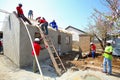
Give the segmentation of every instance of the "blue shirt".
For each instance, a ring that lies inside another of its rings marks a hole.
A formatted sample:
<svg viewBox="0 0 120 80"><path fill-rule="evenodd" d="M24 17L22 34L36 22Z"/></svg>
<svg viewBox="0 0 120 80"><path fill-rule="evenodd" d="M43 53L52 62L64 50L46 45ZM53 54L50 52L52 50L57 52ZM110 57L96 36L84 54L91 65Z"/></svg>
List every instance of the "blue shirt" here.
<svg viewBox="0 0 120 80"><path fill-rule="evenodd" d="M29 15L33 14L33 11L31 10L30 9L28 13Z"/></svg>
<svg viewBox="0 0 120 80"><path fill-rule="evenodd" d="M58 27L55 21L54 21L49 24L53 27L51 28L56 28L57 31L58 29Z"/></svg>

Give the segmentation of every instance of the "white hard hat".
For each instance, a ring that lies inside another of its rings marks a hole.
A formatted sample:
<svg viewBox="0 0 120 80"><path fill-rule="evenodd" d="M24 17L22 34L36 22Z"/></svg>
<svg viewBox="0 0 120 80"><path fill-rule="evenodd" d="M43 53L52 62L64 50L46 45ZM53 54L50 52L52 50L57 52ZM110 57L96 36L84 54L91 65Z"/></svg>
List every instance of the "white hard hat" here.
<svg viewBox="0 0 120 80"><path fill-rule="evenodd" d="M35 38L34 42L35 41L40 41L40 39L39 38Z"/></svg>
<svg viewBox="0 0 120 80"><path fill-rule="evenodd" d="M89 43L92 44L93 44L93 42Z"/></svg>
<svg viewBox="0 0 120 80"><path fill-rule="evenodd" d="M112 40L108 40L108 41L105 42L107 43L112 43Z"/></svg>

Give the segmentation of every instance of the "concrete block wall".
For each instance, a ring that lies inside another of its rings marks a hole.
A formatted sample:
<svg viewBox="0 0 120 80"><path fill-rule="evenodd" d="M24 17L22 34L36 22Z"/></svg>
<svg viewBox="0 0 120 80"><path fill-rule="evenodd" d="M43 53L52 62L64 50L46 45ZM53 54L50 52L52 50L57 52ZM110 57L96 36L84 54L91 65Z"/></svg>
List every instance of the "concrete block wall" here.
<svg viewBox="0 0 120 80"><path fill-rule="evenodd" d="M25 27L26 26L22 24L24 23L21 23L20 30L20 43L19 41L20 45L19 43L20 49L19 47L20 53L20 66L24 66L30 64L32 64L32 61L33 59L31 54L32 50L32 46L28 35L27 31ZM34 36L35 38L34 34L35 36L35 32L39 32L37 28L34 26L27 25L27 27L30 33L32 39L34 42Z"/></svg>
<svg viewBox="0 0 120 80"><path fill-rule="evenodd" d="M65 53L72 50L72 34L60 31L61 39L61 49L62 53ZM52 39L55 45L56 49L58 49L58 37L59 33L57 31L49 29L49 35ZM67 37L71 38L70 39L69 38L70 42L68 45L66 42L66 37Z"/></svg>
<svg viewBox="0 0 120 80"><path fill-rule="evenodd" d="M18 65L19 66L20 66L19 61L20 57L19 53L20 55L19 51L20 53L19 48L20 48L19 44L20 36L19 37L20 33L20 22L19 21L14 14L10 14L10 16L8 17L6 17L6 21L8 22L4 22L3 29L3 43L4 55L5 55L11 59L13 62L14 60L14 63Z"/></svg>
<svg viewBox="0 0 120 80"><path fill-rule="evenodd" d="M32 64L32 62L33 58L31 54L32 48L28 35L27 30L26 32L25 26L16 16L15 14L10 14L9 18L5 18L7 19L7 22L4 23L3 40L4 54L8 57L17 65L19 66L17 67L21 67ZM60 32L61 36L61 52L64 53L72 50L72 35L68 33L62 32ZM58 32L52 29L49 29L49 36L54 40L54 44L57 49L58 47L58 42L57 44L58 40L57 42L58 36ZM34 26L28 25L27 26L27 27L29 31L32 38L33 41L35 37L35 33L40 31ZM47 50L45 49L43 50L42 50L39 57L38 57L40 61L45 60L43 59L49 58L49 55ZM70 37L70 43L68 44L65 43L67 35L68 36Z"/></svg>

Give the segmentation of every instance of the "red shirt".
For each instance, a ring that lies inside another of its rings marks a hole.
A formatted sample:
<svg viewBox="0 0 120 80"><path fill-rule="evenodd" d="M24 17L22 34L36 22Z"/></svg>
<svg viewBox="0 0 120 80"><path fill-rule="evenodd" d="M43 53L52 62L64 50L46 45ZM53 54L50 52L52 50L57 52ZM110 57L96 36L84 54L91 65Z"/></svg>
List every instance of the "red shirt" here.
<svg viewBox="0 0 120 80"><path fill-rule="evenodd" d="M95 52L96 48L95 44L92 44L91 46L91 50L94 50Z"/></svg>
<svg viewBox="0 0 120 80"><path fill-rule="evenodd" d="M39 56L39 55L41 48L41 46L37 43L35 42L33 43L35 51L37 56ZM32 56L34 56L34 51L32 49Z"/></svg>
<svg viewBox="0 0 120 80"><path fill-rule="evenodd" d="M48 22L46 20L42 19L39 20L40 23L43 23Z"/></svg>
<svg viewBox="0 0 120 80"><path fill-rule="evenodd" d="M18 6L17 8L16 6L17 12L19 15L24 14L22 8Z"/></svg>

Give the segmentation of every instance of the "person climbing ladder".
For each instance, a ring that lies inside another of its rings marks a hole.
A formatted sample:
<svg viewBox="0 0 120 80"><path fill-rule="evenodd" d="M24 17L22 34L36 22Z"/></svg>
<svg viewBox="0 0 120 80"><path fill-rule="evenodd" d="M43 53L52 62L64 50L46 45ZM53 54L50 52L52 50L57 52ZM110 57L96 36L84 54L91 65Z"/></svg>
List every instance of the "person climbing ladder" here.
<svg viewBox="0 0 120 80"><path fill-rule="evenodd" d="M41 17L37 17L39 18L36 18L36 21L37 19L40 24L39 25L41 24L41 28L45 35L48 35L48 23L44 17L43 16L41 20Z"/></svg>

